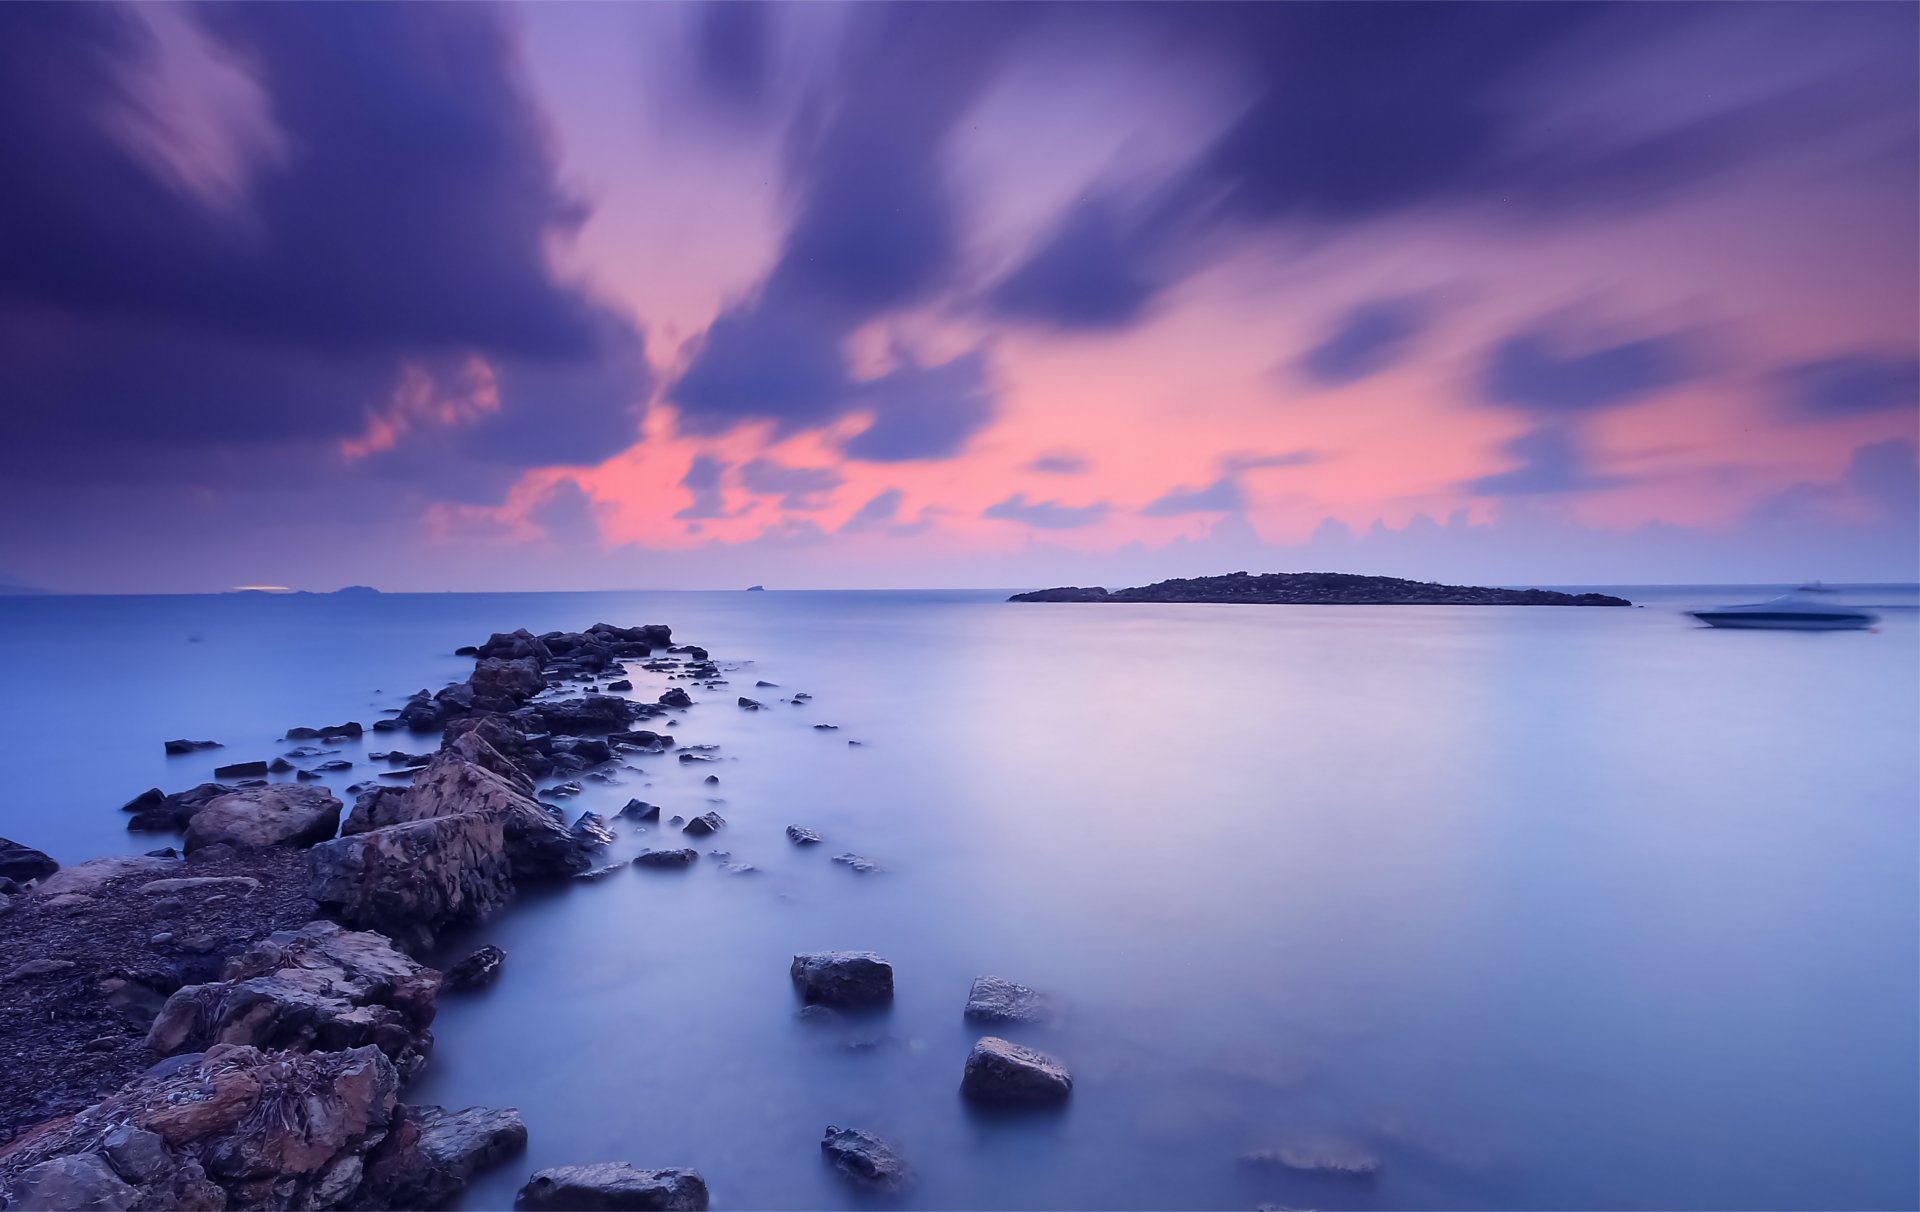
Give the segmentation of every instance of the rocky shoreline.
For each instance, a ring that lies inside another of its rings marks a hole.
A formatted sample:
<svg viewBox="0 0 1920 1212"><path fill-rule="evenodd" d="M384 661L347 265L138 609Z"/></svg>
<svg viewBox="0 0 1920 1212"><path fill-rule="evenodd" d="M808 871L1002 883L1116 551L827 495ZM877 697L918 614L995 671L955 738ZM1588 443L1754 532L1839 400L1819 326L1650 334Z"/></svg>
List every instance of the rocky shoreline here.
<svg viewBox="0 0 1920 1212"><path fill-rule="evenodd" d="M1149 585L1112 591L1099 587L1061 587L1016 594L1007 599L1014 602L1097 602L1307 605L1415 605L1632 606L1628 600L1600 593L1571 594L1543 589L1511 589L1448 585L1389 577L1334 573L1255 573L1239 572L1217 576L1166 580Z"/></svg>

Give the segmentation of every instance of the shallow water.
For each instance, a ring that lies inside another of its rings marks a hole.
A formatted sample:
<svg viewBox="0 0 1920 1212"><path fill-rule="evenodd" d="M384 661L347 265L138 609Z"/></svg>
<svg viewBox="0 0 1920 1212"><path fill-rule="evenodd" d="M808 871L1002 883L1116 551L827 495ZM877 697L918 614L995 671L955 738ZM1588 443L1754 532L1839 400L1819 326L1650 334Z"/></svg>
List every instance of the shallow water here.
<svg viewBox="0 0 1920 1212"><path fill-rule="evenodd" d="M1920 825L1920 623L1911 589L1856 595L1893 604L1878 634L1719 633L1690 626L1680 606L1760 597L1758 590L1623 590L1648 609L1010 605L984 593L717 593L0 599L6 777L0 832L71 861L165 842L126 835L116 806L147 786L188 787L223 762L273 755L286 727L362 719L471 669L450 650L495 631L663 621L737 670L672 730L684 742L720 744L721 765L685 768L655 758L568 803L608 813L635 794L690 817L714 797L729 826L707 842L760 871L631 872L533 895L447 951L493 940L510 955L496 988L442 1001L436 1057L409 1101L519 1106L532 1132L528 1154L477 1183L466 1206L503 1207L533 1167L599 1160L700 1167L720 1208L865 1206L821 1163L817 1140L829 1122L895 1137L919 1172L902 1205L924 1208L1246 1208L1264 1202L1325 1208L1894 1208L1920 1203ZM955 1089L973 1031L959 1013L977 973L994 973L1060 994L1071 1007L1061 1026L1004 1032L1062 1057L1077 1079L1065 1112L1004 1118L970 1112ZM898 996L890 1011L829 1029L797 1021L786 965L796 950L873 948L896 964ZM1373 1180L1317 1180L1240 1165L1237 1154L1304 1136L1349 1138L1380 1156ZM159 741L177 735L225 740L213 754L165 759ZM829 859L849 850L885 870L863 877ZM791 848L785 824L814 827L824 846ZM390 733L341 750L426 747ZM634 667L636 693L652 699L666 683ZM768 701L760 714L733 707L736 692ZM662 838L628 831L622 854Z"/></svg>

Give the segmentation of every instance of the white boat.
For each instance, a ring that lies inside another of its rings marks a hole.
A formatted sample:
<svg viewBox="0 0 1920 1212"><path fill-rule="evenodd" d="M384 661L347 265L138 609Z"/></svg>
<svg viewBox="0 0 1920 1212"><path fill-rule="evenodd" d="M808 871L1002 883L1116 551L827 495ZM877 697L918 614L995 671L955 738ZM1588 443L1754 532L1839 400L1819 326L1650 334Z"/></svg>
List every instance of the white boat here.
<svg viewBox="0 0 1920 1212"><path fill-rule="evenodd" d="M1738 629L1844 630L1867 629L1879 621L1876 614L1829 600L1836 592L1814 583L1770 601L1687 612L1710 627Z"/></svg>

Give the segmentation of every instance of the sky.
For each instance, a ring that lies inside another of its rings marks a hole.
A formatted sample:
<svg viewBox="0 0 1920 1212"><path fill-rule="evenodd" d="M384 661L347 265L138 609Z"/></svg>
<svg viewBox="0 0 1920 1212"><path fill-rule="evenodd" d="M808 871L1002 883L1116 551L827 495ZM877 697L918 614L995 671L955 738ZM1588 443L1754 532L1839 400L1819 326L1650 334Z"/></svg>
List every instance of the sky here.
<svg viewBox="0 0 1920 1212"><path fill-rule="evenodd" d="M856 4L0 5L0 584L67 592L194 592L257 584L402 590L1117 585L1238 570L1336 570L1503 585L1920 580L1920 5L1729 3Z"/></svg>

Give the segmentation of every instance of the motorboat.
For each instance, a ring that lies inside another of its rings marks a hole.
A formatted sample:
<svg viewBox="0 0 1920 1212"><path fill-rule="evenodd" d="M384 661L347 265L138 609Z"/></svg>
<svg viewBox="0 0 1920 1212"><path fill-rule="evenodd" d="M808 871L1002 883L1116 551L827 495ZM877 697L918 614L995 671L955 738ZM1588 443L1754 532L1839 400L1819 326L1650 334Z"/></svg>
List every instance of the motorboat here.
<svg viewBox="0 0 1920 1212"><path fill-rule="evenodd" d="M1834 601L1832 597L1837 591L1814 584L1801 587L1787 594L1769 601L1687 612L1710 627L1737 629L1841 630L1869 629L1880 620L1876 614Z"/></svg>

